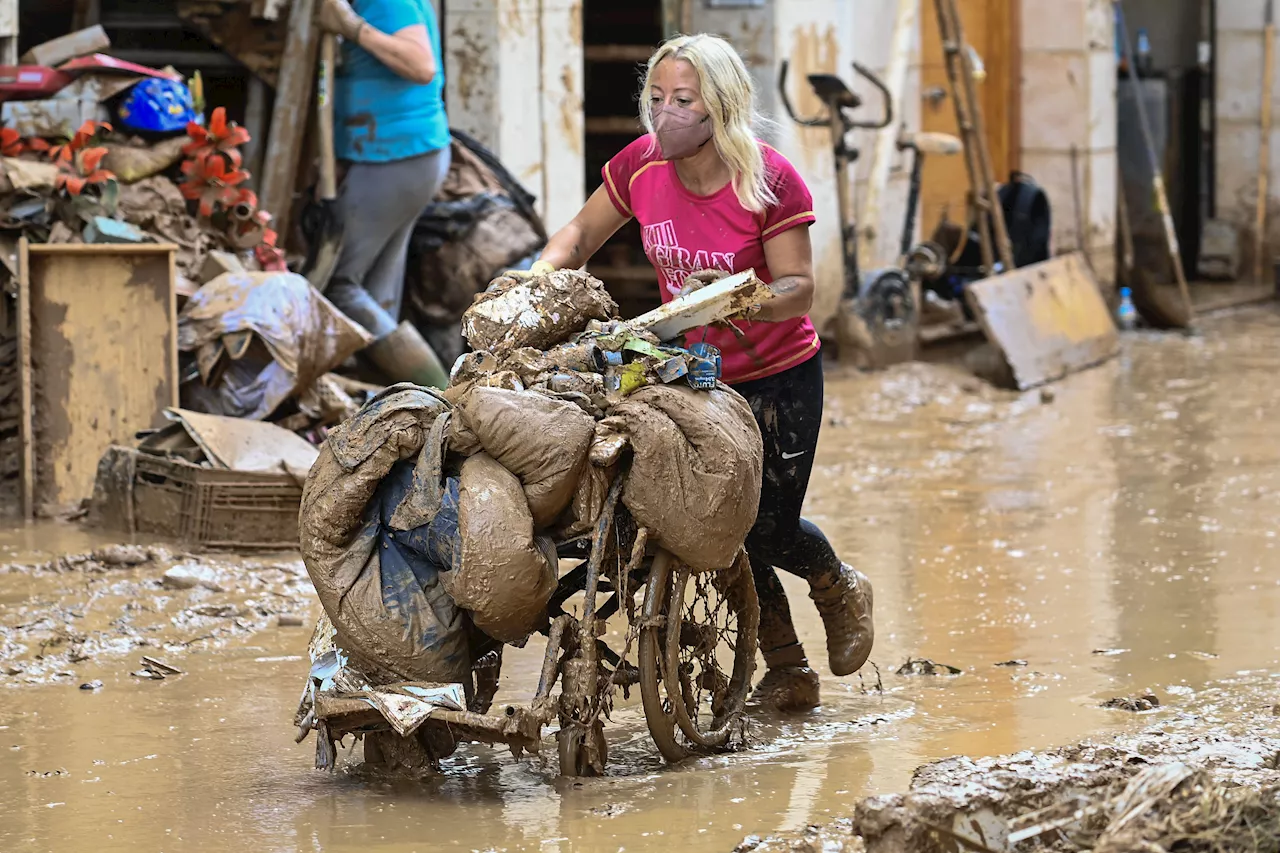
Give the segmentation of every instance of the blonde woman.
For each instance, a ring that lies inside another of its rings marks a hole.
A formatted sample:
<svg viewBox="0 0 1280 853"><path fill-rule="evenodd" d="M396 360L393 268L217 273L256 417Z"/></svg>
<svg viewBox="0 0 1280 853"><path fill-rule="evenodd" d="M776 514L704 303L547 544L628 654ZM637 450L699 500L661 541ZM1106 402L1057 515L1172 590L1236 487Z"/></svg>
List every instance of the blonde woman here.
<svg viewBox="0 0 1280 853"><path fill-rule="evenodd" d="M552 237L532 272L581 267L632 216L640 222L645 253L656 270L663 301L669 301L689 285L753 267L776 295L744 329L745 339L715 328L690 335L718 346L723 354L723 380L750 401L764 437L765 459L760 514L747 542L761 604L760 645L769 669L755 695L784 711L817 706L820 686L794 630L787 600L775 567L805 578L825 625L831 670L838 676L854 673L865 663L873 643L872 590L865 576L840 561L822 532L800 516L817 444L823 405L823 377L818 337L807 315L815 292L809 226L815 219L810 193L794 167L782 155L753 136L755 90L742 60L724 39L705 34L674 38L662 45L649 61L640 98L640 117L649 133L627 146L604 166L603 183L571 222Z"/></svg>

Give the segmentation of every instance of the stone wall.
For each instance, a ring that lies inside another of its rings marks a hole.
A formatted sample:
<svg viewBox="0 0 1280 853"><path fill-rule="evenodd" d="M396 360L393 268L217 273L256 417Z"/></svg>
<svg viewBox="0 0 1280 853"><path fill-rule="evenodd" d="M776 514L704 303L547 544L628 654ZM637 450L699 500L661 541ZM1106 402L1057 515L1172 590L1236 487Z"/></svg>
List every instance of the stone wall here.
<svg viewBox="0 0 1280 853"><path fill-rule="evenodd" d="M1216 217L1238 224L1241 230L1244 261L1243 270L1252 270L1253 240L1261 132L1260 119L1262 97L1264 0L1232 0L1219 4L1215 47L1216 67ZM1268 226L1264 251L1266 257L1273 256L1280 239L1280 121L1275 121L1268 141L1271 159ZM1273 82L1273 91L1280 94L1280 84ZM1280 111L1273 118L1280 120Z"/></svg>
<svg viewBox="0 0 1280 853"><path fill-rule="evenodd" d="M1114 284L1117 192L1116 117L1116 84L1113 13L1109 0L1022 0L1022 168L1044 187L1053 207L1053 252L1058 253L1080 249L1087 251L1104 289ZM1086 225L1084 235L1077 224L1083 219ZM1076 212L1077 197L1084 216Z"/></svg>

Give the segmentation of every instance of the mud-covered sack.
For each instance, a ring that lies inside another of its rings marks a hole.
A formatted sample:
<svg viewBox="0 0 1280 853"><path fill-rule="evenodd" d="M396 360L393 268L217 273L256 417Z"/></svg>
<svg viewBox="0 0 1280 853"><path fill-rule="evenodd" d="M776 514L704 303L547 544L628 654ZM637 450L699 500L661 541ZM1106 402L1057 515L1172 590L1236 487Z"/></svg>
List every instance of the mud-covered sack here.
<svg viewBox="0 0 1280 853"><path fill-rule="evenodd" d="M200 377L182 384L183 407L212 414L260 420L268 418L284 400L308 390L314 382L373 341L370 335L339 311L300 275L274 272L237 272L222 274L203 286L187 303L179 317L178 349L194 355Z"/></svg>
<svg viewBox="0 0 1280 853"><path fill-rule="evenodd" d="M431 555L440 548L414 539L413 531L436 520L438 513L448 513L449 489L440 485L438 469L418 478L419 468L440 457L438 443L447 430L448 406L435 394L415 386L401 385L388 388L330 434L304 485L299 522L300 546L304 562L322 604L337 632L336 643L362 671L381 681L464 681L471 665L465 619L445 593ZM405 513L410 522L393 523L402 504L416 511ZM425 498L419 494L434 475L436 490Z"/></svg>
<svg viewBox="0 0 1280 853"><path fill-rule="evenodd" d="M722 385L709 392L673 385L643 387L614 407L604 424L627 436L634 456L620 498L639 524L649 530L651 536L696 571L713 570L731 567L756 518L760 495L763 455L762 437L749 404L737 393Z"/></svg>
<svg viewBox="0 0 1280 853"><path fill-rule="evenodd" d="M595 421L574 403L555 399L539 393L476 386L460 400L454 415L460 425L474 435L480 447L516 477L523 487L535 528L541 530L553 524L573 499L581 475L588 463L588 454L595 430Z"/></svg>
<svg viewBox="0 0 1280 853"><path fill-rule="evenodd" d="M506 643L521 645L541 622L557 582L555 546L550 539L535 536L532 518L520 484L514 475L486 453L479 453L467 459L462 466L458 503L459 548L455 554L454 570L441 575L441 581L457 605L468 611L475 626L489 636Z"/></svg>
<svg viewBox="0 0 1280 853"><path fill-rule="evenodd" d="M476 296L474 304L464 313L462 323L463 334L473 350L487 350L500 357L522 347L545 350L586 329L591 320L607 320L617 316L618 308L601 281L579 270L561 270L525 280L505 276L494 280L485 292Z"/></svg>

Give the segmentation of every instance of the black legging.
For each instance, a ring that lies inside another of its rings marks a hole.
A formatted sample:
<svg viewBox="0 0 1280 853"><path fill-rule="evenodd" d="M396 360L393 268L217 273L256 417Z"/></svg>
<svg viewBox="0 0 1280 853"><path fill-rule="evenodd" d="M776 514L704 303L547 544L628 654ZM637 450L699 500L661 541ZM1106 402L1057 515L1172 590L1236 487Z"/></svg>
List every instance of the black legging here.
<svg viewBox="0 0 1280 853"><path fill-rule="evenodd" d="M811 582L821 579L833 580L842 564L819 527L800 517L817 446L823 411L823 372L821 354L773 376L731 386L749 402L762 433L764 449L763 477L759 514L746 542L761 608L760 638L762 651L768 652L798 643L786 595L775 569L781 569Z"/></svg>

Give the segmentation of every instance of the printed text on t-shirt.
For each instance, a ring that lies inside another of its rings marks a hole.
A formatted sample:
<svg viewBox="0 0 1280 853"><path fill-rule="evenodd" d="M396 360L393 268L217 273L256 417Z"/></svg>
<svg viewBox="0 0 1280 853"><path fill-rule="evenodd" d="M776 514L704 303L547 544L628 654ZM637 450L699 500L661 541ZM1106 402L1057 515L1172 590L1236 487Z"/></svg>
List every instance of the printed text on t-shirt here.
<svg viewBox="0 0 1280 853"><path fill-rule="evenodd" d="M694 251L681 247L675 233L674 220L668 220L643 227L642 236L644 252L660 273L662 286L673 296L679 295L688 274L697 271L712 269L733 273L735 253L710 252L706 250Z"/></svg>

